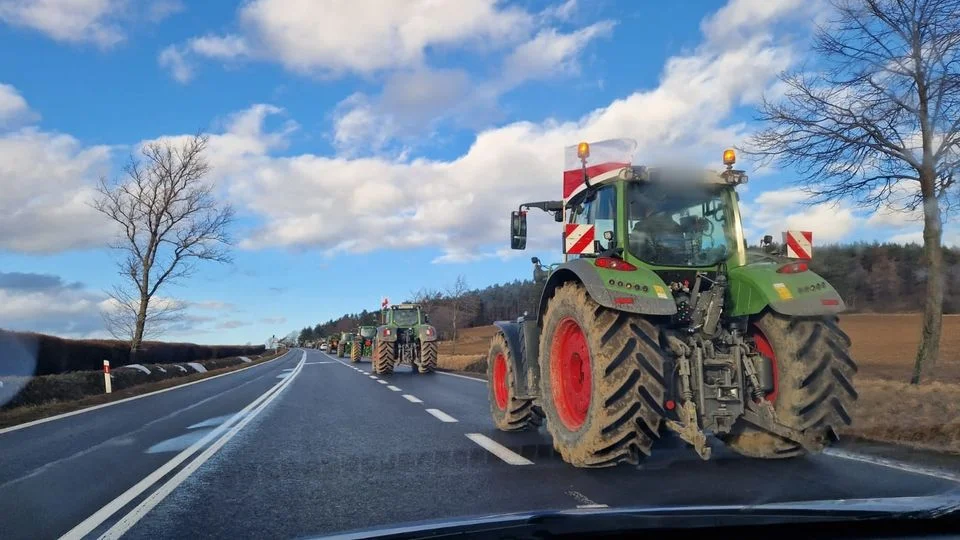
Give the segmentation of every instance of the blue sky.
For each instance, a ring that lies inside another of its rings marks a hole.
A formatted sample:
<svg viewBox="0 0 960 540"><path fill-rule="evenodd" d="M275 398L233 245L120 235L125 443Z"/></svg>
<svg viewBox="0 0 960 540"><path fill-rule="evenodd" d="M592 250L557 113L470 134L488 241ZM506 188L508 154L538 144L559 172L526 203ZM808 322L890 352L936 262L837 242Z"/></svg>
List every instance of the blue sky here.
<svg viewBox="0 0 960 540"><path fill-rule="evenodd" d="M383 294L398 302L420 287L443 288L461 274L476 287L530 276L529 254L558 257L559 228L547 219L535 220L528 254L506 251L507 214L519 201L558 197L563 146L582 140L632 136L640 142L639 158L673 156L708 164L752 131L753 108L762 92L776 92L775 75L803 60L815 2L750 0L673 2L452 0L447 7L424 8L425 2L257 0L237 3L164 0L0 0L0 49L13 53L0 56L0 211L0 326L74 336L103 336L99 314L106 289L116 282L115 254L103 247L114 232L88 205L97 177L119 175L122 162L145 141L205 131L211 135L209 159L218 196L237 208L235 260L230 266L204 265L194 277L162 294L189 303L188 318L163 338L208 343L256 342L351 311L375 308ZM849 206L804 206L786 171L755 174L743 197L751 216L747 234L777 233L785 226L811 229L821 241L919 239L919 225L900 215L867 215Z"/></svg>

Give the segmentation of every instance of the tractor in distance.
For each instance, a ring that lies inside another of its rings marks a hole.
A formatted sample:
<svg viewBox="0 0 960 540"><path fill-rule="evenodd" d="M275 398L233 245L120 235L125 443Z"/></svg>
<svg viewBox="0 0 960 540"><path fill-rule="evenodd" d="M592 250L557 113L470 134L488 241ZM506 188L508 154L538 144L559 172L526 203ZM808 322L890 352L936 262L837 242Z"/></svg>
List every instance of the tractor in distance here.
<svg viewBox="0 0 960 540"><path fill-rule="evenodd" d="M723 152L723 172L684 168L651 168L630 164L637 143L622 138L567 147L562 200L524 203L511 216L511 248L526 248L526 209L541 208L563 224L564 261L546 267L534 256L534 279L544 285L537 312L511 321L499 321L488 354L489 401L494 424L504 432L538 427L545 420L555 448L565 461L577 467L599 467L638 462L665 432L673 432L706 460L712 455L708 434L740 454L757 458L784 458L818 452L838 438L838 429L849 424L857 394L853 382L857 367L849 354L850 340L838 326L838 314L846 308L837 290L810 269L804 257L746 249L736 187L748 181L745 171L734 169L735 151Z"/></svg>
<svg viewBox="0 0 960 540"><path fill-rule="evenodd" d="M351 347L353 342L354 334L348 331L344 331L339 334L338 339L337 348L336 346L337 357L342 358L346 355L347 347Z"/></svg>
<svg viewBox="0 0 960 540"><path fill-rule="evenodd" d="M374 341L372 361L374 374L391 374L397 364L408 364L418 372L423 374L433 372L437 365L438 349L436 328L429 324L429 318L420 305L412 303L405 303L397 305L385 306L381 311L381 325L377 327Z"/></svg>
<svg viewBox="0 0 960 540"><path fill-rule="evenodd" d="M340 334L331 334L327 339L327 354L334 354L337 350L339 342Z"/></svg>
<svg viewBox="0 0 960 540"><path fill-rule="evenodd" d="M351 362L358 363L363 356L372 357L372 344L377 332L377 326L359 326L357 331L354 335L354 339L351 348Z"/></svg>

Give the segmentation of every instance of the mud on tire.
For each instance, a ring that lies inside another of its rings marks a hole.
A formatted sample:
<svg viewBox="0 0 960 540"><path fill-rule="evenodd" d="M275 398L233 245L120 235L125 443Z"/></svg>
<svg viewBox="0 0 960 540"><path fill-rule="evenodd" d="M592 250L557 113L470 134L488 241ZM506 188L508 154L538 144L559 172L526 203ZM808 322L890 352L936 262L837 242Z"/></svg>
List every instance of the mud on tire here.
<svg viewBox="0 0 960 540"><path fill-rule="evenodd" d="M354 341L351 346L351 350L350 359L352 363L357 363L360 361L362 354L363 343Z"/></svg>
<svg viewBox="0 0 960 540"><path fill-rule="evenodd" d="M420 362L417 368L419 373L425 374L434 372L437 366L438 354L438 344L434 341L432 342L421 342L420 347Z"/></svg>
<svg viewBox="0 0 960 540"><path fill-rule="evenodd" d="M858 367L849 355L850 338L837 326L837 318L790 318L769 311L755 322L756 328L769 342L776 360L776 383L773 403L780 422L801 430L815 430L819 450L838 438L837 428L851 424L850 411L858 396L852 382ZM806 451L800 446L741 421L723 441L732 449L745 456L763 458L785 458L803 455Z"/></svg>
<svg viewBox="0 0 960 540"><path fill-rule="evenodd" d="M394 367L396 354L395 347L395 343L391 342L376 340L372 361L374 373L383 375L392 374Z"/></svg>
<svg viewBox="0 0 960 540"><path fill-rule="evenodd" d="M337 348L337 357L342 358L345 356L345 344L341 342L339 342Z"/></svg>
<svg viewBox="0 0 960 540"><path fill-rule="evenodd" d="M502 431L519 431L531 428L536 429L542 422L542 418L536 410L532 399L521 399L516 397L516 389L517 380L513 355L502 333L498 333L492 340L487 359L487 375L491 413L495 426Z"/></svg>
<svg viewBox="0 0 960 540"><path fill-rule="evenodd" d="M659 345L659 329L643 317L602 307L590 298L581 284L572 282L558 288L549 303L544 319L540 342L541 366L541 404L556 449L565 461L579 467L597 467L612 466L622 462L637 463L641 454L649 454L654 440L658 435L664 412L661 407L665 394L664 354ZM576 386L557 369L569 355L555 354L564 350L562 334L577 335L570 322L580 329L588 356L589 370L585 370L583 383L589 375L590 391L589 402L579 426L572 426L564 422L555 390L562 396L564 382Z"/></svg>

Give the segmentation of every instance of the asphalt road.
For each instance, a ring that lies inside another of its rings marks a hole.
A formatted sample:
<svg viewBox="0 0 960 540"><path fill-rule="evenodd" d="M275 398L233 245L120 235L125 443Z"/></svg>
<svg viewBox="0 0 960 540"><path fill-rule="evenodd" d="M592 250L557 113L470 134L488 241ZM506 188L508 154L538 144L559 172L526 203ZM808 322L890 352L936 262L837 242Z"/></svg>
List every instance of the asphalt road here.
<svg viewBox="0 0 960 540"><path fill-rule="evenodd" d="M0 538L117 537L286 538L431 519L545 509L605 506L732 504L931 495L956 489L960 476L930 474L872 462L842 452L787 461L751 461L716 448L713 460L704 462L674 439L665 438L641 466L582 471L568 466L554 454L547 431L510 434L495 431L489 418L485 382L450 374L417 375L404 368L389 377L373 378L367 360L356 365L313 350L294 350L283 358L215 379L80 414L0 434Z"/></svg>

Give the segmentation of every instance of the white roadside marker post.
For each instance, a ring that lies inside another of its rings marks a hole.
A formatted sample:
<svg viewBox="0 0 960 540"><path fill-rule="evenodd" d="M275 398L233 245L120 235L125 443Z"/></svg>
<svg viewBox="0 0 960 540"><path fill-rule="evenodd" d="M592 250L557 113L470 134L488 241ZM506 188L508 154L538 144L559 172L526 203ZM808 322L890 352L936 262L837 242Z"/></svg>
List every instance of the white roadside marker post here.
<svg viewBox="0 0 960 540"><path fill-rule="evenodd" d="M110 364L109 360L103 360L104 381L105 385L105 393L112 393L112 386L110 374Z"/></svg>

